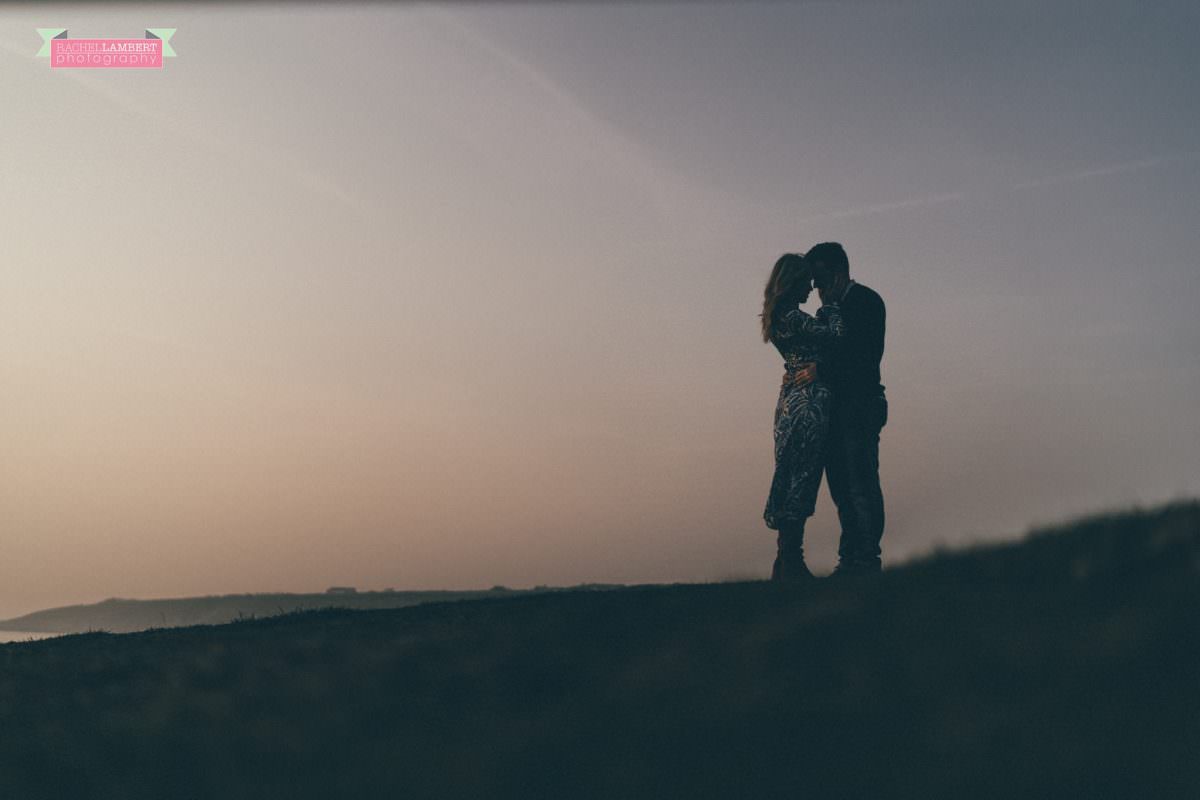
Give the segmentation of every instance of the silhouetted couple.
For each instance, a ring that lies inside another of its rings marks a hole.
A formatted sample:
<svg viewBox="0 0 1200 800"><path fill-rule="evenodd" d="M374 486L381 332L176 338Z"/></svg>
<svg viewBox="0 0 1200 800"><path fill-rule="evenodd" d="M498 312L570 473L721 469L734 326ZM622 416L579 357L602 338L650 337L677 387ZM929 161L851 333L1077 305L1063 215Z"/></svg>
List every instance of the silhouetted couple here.
<svg viewBox="0 0 1200 800"><path fill-rule="evenodd" d="M881 569L881 541L884 525L884 504L879 478L879 437L887 419L887 402L880 376L885 327L885 304L874 290L850 278L847 255L839 243L821 243L804 254L784 254L775 264L765 289L762 322L763 340L774 344L785 360L785 373L774 415L775 468L763 517L767 527L777 531L777 552L771 580L785 584L802 584L815 579L803 560L804 525L813 512L823 473L842 524L837 566L831 579L878 574ZM823 304L814 316L799 308L816 286Z"/></svg>

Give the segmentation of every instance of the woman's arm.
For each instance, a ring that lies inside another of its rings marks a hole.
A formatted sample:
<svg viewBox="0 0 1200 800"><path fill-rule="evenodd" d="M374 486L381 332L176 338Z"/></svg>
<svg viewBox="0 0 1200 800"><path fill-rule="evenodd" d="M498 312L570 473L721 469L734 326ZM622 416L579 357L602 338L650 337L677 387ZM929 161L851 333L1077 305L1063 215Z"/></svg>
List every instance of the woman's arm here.
<svg viewBox="0 0 1200 800"><path fill-rule="evenodd" d="M836 302L830 302L819 308L815 317L798 308L788 311L782 318L778 337L782 342L797 336L822 341L831 341L842 338L845 334L845 327L839 307Z"/></svg>

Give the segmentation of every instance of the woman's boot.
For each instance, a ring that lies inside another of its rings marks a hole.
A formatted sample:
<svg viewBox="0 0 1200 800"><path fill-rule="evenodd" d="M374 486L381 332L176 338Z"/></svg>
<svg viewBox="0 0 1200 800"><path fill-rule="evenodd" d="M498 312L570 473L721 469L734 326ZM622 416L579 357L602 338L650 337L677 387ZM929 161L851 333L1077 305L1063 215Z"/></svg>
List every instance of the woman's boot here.
<svg viewBox="0 0 1200 800"><path fill-rule="evenodd" d="M771 581L779 584L792 585L804 584L816 579L808 568L804 560L803 550L804 520L797 523L785 523L780 525L777 534L777 553L772 572Z"/></svg>

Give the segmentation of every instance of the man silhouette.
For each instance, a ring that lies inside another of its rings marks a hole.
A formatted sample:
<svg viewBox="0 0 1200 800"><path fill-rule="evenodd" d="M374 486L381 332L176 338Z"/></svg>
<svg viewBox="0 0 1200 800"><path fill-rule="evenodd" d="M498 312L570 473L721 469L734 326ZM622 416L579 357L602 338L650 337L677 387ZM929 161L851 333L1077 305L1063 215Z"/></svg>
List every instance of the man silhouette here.
<svg viewBox="0 0 1200 800"><path fill-rule="evenodd" d="M822 302L839 301L846 328L846 336L836 344L828 362L818 365L819 376L833 388L833 398L826 447L825 475L831 496L836 506L841 526L838 564L831 578L877 574L881 571L881 542L884 526L884 506L879 477L879 436L887 420L888 408L880 373L885 331L885 304L877 292L849 277L848 259L841 243L828 242L815 245L804 257L812 266L814 284L819 290Z"/></svg>

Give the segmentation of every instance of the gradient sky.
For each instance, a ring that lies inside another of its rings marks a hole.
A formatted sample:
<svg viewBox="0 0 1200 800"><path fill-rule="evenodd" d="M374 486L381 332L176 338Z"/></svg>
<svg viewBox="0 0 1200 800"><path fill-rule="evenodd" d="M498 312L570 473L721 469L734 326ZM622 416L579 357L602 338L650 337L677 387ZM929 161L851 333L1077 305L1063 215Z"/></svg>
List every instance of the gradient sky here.
<svg viewBox="0 0 1200 800"><path fill-rule="evenodd" d="M882 293L889 312L883 375L891 408L880 449L886 506L885 567L940 547L1011 537L1078 513L1200 494L1198 280L1200 173L1199 6L1192 3L897 2L416 5L5 7L0 29L0 616L99 599L271 591L557 585L766 577L775 544L761 517L773 465L771 426L783 361L757 334L763 284L776 257L828 239L845 243L853 276ZM174 58L160 71L50 70L34 28L59 26L75 37L136 37L147 27L176 27ZM827 572L836 560L836 518L824 487L807 537L814 569Z"/></svg>

